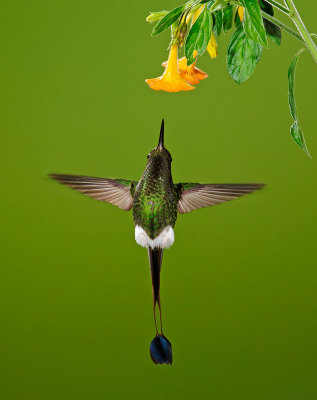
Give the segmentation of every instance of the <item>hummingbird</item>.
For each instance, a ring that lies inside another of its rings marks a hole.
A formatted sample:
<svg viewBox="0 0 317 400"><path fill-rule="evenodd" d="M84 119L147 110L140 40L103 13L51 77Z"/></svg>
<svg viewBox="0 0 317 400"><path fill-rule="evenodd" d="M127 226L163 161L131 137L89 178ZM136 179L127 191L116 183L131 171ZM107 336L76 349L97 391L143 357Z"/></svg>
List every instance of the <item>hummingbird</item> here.
<svg viewBox="0 0 317 400"><path fill-rule="evenodd" d="M164 118L161 124L158 145L148 155L145 169L139 181L124 179L112 179L78 175L48 174L51 178L83 194L98 200L112 204L125 211L132 210L135 228L135 241L141 246L147 249L151 274L153 297L153 311L156 334L150 346L150 354L154 364L172 364L172 347L170 341L163 335L160 289L160 275L164 249L170 248L174 242L174 228L178 214L185 214L197 209L216 205L250 193L263 188L264 184L257 183L241 184L207 184L183 182L174 184L171 171L172 156L164 144ZM156 312L157 307L159 312L159 325L158 327Z"/></svg>

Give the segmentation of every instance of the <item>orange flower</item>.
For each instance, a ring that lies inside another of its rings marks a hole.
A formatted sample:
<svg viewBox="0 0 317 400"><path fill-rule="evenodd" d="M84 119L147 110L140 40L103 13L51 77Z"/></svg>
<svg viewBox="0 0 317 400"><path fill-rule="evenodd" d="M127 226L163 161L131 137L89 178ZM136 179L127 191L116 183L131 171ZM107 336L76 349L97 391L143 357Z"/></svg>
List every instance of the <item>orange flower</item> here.
<svg viewBox="0 0 317 400"><path fill-rule="evenodd" d="M238 8L238 14L241 22L243 21L244 13L244 7L240 6Z"/></svg>
<svg viewBox="0 0 317 400"><path fill-rule="evenodd" d="M218 54L218 51L216 39L214 33L212 33L210 40L207 47L207 50L211 58L216 58Z"/></svg>
<svg viewBox="0 0 317 400"><path fill-rule="evenodd" d="M182 58L178 60L178 66L179 72L182 78L192 85L197 84L202 80L207 78L208 74L205 72L196 67L196 61L192 64L189 66L187 66L187 61L186 57L182 57ZM167 64L167 62L166 61L162 64L165 68Z"/></svg>
<svg viewBox="0 0 317 400"><path fill-rule="evenodd" d="M181 76L178 69L177 54L178 56L178 45L174 43L171 47L169 57L166 68L162 76L157 78L151 79L147 79L146 82L152 90L161 90L169 92L189 91L196 88L186 82Z"/></svg>

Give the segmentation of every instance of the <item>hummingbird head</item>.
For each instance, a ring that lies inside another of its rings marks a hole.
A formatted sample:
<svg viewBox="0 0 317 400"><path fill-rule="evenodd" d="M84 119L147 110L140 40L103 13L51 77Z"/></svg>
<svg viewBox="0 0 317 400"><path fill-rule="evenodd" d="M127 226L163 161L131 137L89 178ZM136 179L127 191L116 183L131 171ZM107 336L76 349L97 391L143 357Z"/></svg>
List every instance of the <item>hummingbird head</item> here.
<svg viewBox="0 0 317 400"><path fill-rule="evenodd" d="M164 119L162 119L160 134L159 139L158 146L151 151L148 156L148 162L149 162L154 158L166 159L170 162L172 162L172 158L170 152L165 148L164 143Z"/></svg>

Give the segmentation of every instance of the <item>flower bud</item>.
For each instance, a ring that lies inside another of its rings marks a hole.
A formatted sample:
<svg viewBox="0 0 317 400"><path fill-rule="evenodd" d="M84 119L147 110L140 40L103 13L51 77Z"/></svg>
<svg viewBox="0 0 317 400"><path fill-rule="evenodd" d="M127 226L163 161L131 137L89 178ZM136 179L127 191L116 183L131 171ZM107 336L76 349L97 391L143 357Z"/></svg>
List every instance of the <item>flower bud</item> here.
<svg viewBox="0 0 317 400"><path fill-rule="evenodd" d="M173 36L175 41L176 41L179 46L182 46L184 42L186 36L187 30L187 24L184 20L175 30Z"/></svg>
<svg viewBox="0 0 317 400"><path fill-rule="evenodd" d="M171 344L168 340L164 335L158 334L152 341L150 347L150 352L152 360L155 364L172 364L172 348Z"/></svg>
<svg viewBox="0 0 317 400"><path fill-rule="evenodd" d="M152 23L161 20L167 13L168 15L168 11L162 10L164 11L156 12L151 12L149 16L146 19L147 22Z"/></svg>
<svg viewBox="0 0 317 400"><path fill-rule="evenodd" d="M179 34L180 44L183 45L186 35L187 31L187 25L185 21L180 25L179 30Z"/></svg>

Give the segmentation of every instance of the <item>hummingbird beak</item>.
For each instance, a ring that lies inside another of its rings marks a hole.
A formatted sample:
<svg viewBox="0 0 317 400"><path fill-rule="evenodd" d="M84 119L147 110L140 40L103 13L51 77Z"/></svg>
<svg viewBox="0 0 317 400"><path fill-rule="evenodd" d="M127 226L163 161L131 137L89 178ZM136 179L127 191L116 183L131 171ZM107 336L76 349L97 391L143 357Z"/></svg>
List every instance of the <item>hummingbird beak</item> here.
<svg viewBox="0 0 317 400"><path fill-rule="evenodd" d="M162 119L160 134L159 140L158 144L157 149L162 151L164 148L164 119Z"/></svg>

